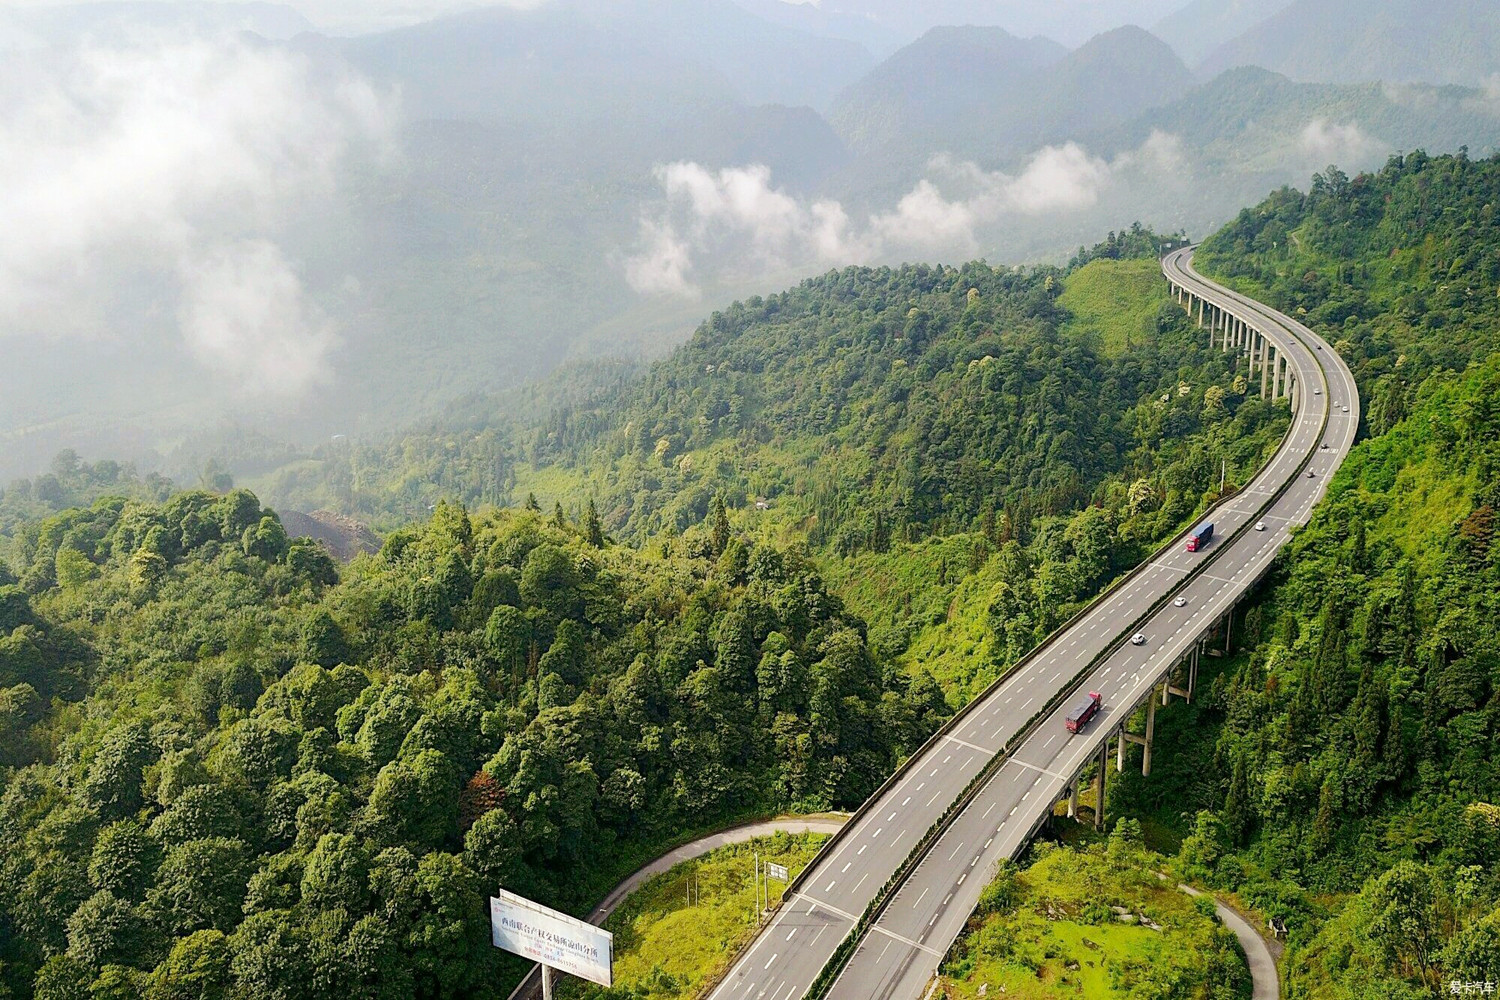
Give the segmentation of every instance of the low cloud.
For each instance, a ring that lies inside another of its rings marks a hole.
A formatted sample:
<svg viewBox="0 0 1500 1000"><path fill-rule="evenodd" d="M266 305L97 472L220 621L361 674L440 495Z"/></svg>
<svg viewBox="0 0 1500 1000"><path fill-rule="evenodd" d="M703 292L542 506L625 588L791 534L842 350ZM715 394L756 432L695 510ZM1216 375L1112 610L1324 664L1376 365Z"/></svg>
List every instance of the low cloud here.
<svg viewBox="0 0 1500 1000"><path fill-rule="evenodd" d="M264 240L250 240L214 249L206 259L182 262L184 283L178 321L190 352L204 366L231 379L250 392L261 395L291 395L327 378L326 357L335 340L331 322L306 296L300 278L275 244Z"/></svg>
<svg viewBox="0 0 1500 1000"><path fill-rule="evenodd" d="M625 261L626 280L642 295L698 295L697 273L722 277L737 270L861 263L908 254L973 254L987 231L1011 219L1083 212L1096 207L1104 195L1117 185L1179 169L1185 161L1179 137L1155 131L1139 148L1106 160L1073 143L1039 149L1015 174L989 170L943 154L931 160L925 176L889 210L874 212L857 224L837 200L803 201L775 186L769 169L759 165L712 170L695 163L679 163L658 169L664 199L642 216L636 252Z"/></svg>
<svg viewBox="0 0 1500 1000"><path fill-rule="evenodd" d="M1356 168L1376 157L1385 149L1385 144L1365 133L1356 123L1340 124L1319 117L1308 123L1299 137L1300 150L1316 165L1340 164Z"/></svg>
<svg viewBox="0 0 1500 1000"><path fill-rule="evenodd" d="M336 339L332 325L310 300L297 266L276 242L276 235L301 208L333 190L339 167L355 149L388 150L393 102L357 78L322 75L301 55L236 39L155 38L118 46L86 48L0 76L0 254L0 336L111 338L152 323L156 315L174 316L185 351L243 395L295 395L328 376L328 354ZM176 302L141 302L143 287Z"/></svg>

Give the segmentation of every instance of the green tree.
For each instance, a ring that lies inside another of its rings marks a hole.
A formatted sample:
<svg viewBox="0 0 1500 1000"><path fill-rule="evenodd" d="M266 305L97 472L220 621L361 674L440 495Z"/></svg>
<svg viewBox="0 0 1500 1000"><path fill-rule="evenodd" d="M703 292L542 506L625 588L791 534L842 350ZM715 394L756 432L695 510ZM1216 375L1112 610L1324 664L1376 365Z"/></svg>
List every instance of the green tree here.
<svg viewBox="0 0 1500 1000"><path fill-rule="evenodd" d="M205 929L232 930L238 922L251 867L251 858L245 844L238 839L213 838L186 842L168 849L154 885L147 894L145 908L175 935L182 935Z"/></svg>
<svg viewBox="0 0 1500 1000"><path fill-rule="evenodd" d="M95 889L108 892L121 899L139 901L152 880L160 857L160 851L154 840L133 820L121 820L103 828L95 840L88 868L89 879Z"/></svg>
<svg viewBox="0 0 1500 1000"><path fill-rule="evenodd" d="M108 963L133 961L141 954L145 940L145 925L141 917L127 901L120 899L107 890L101 890L81 905L69 918L67 924L68 954L90 968L97 970Z"/></svg>
<svg viewBox="0 0 1500 1000"><path fill-rule="evenodd" d="M709 516L711 536L711 551L715 557L721 555L725 550L729 542L731 530L726 508L722 496L716 494L713 499Z"/></svg>
<svg viewBox="0 0 1500 1000"><path fill-rule="evenodd" d="M1384 873L1364 890L1371 911L1370 936L1388 962L1399 965L1408 973L1433 983L1436 973L1437 950L1441 943L1439 916L1439 885L1428 868L1409 861L1401 861Z"/></svg>
<svg viewBox="0 0 1500 1000"><path fill-rule="evenodd" d="M174 941L168 956L154 969L147 991L148 1000L229 1000L231 985L230 963L231 955L227 939L221 931L204 929Z"/></svg>
<svg viewBox="0 0 1500 1000"><path fill-rule="evenodd" d="M593 498L589 497L587 501L584 520L584 531L585 539L589 545L595 548L602 548L605 543L605 538L602 524Z"/></svg>

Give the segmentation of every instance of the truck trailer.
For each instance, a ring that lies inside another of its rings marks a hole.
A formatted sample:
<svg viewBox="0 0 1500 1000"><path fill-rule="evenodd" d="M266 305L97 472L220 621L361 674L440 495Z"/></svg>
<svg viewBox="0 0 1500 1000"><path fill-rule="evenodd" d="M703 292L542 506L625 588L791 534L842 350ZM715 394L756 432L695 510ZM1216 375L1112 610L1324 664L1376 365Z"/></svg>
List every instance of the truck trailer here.
<svg viewBox="0 0 1500 1000"><path fill-rule="evenodd" d="M1086 703L1076 707L1065 717L1065 727L1069 733L1079 733L1097 713L1101 707L1102 697L1098 692L1090 692Z"/></svg>

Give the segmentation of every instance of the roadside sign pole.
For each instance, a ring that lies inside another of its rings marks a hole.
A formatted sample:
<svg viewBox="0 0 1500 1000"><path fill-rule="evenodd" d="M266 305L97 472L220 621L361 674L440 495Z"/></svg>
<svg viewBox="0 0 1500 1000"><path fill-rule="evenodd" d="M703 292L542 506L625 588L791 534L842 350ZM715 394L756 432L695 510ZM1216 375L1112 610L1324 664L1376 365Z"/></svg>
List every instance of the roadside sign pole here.
<svg viewBox="0 0 1500 1000"><path fill-rule="evenodd" d="M542 981L542 990L543 1000L553 1000L553 969L545 965L541 965L542 973L541 979Z"/></svg>

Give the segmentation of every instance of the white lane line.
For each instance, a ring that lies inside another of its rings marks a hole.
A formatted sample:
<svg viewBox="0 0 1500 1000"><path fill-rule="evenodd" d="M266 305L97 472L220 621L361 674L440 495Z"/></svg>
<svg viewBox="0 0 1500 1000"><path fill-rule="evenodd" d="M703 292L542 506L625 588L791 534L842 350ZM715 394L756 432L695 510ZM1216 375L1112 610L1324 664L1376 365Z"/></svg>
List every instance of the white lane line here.
<svg viewBox="0 0 1500 1000"><path fill-rule="evenodd" d="M1015 763L1023 767L1064 780L1065 781L1070 780L1068 776L1034 765L1018 759L1012 758L1010 762ZM1025 794L1029 795L1029 791Z"/></svg>
<svg viewBox="0 0 1500 1000"><path fill-rule="evenodd" d="M796 894L798 898L803 899L813 904L809 911L815 908L821 908L853 924L858 923L858 918L847 912L826 902L815 899L800 892Z"/></svg>
<svg viewBox="0 0 1500 1000"><path fill-rule="evenodd" d="M778 954L773 954L763 967L763 971L769 968L774 962L778 956Z"/></svg>
<svg viewBox="0 0 1500 1000"><path fill-rule="evenodd" d="M944 739L948 740L973 750L984 753L987 755L994 753L988 749L966 741L957 738L949 734L945 734ZM970 764L973 758L971 756Z"/></svg>
<svg viewBox="0 0 1500 1000"><path fill-rule="evenodd" d="M920 942L892 931L877 923L871 929L888 937L940 959L944 957L944 953Z"/></svg>

